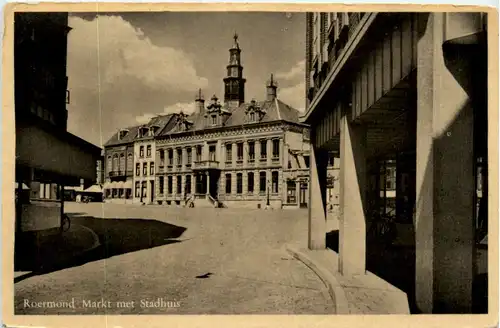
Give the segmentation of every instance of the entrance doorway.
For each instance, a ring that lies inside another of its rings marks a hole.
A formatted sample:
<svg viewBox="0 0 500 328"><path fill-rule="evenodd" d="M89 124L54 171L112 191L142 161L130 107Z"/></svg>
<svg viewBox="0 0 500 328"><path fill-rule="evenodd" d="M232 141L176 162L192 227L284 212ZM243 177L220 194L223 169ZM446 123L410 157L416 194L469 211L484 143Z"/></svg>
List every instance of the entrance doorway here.
<svg viewBox="0 0 500 328"><path fill-rule="evenodd" d="M307 193L307 183L301 182L300 184L299 203L300 208L307 208L307 197L306 199Z"/></svg>

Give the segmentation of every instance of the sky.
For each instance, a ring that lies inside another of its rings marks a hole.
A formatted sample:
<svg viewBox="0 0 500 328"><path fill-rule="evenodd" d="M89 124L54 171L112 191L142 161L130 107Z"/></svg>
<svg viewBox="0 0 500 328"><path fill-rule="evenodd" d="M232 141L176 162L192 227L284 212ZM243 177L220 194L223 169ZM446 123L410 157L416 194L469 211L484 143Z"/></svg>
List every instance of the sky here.
<svg viewBox="0 0 500 328"><path fill-rule="evenodd" d="M101 147L118 129L144 123L154 115L183 111L187 113L194 111L194 99L199 87L207 100L213 95L223 98L223 83L229 58L229 49L232 45L234 32L238 33L244 76L246 80L245 101L265 99L265 85L272 72L278 82L278 98L302 112L305 106L305 14L248 12L243 13L157 12L142 13L110 13L97 15L92 13L70 14L69 24L72 29L68 36L68 63L67 70L70 101L68 105L68 131Z"/></svg>

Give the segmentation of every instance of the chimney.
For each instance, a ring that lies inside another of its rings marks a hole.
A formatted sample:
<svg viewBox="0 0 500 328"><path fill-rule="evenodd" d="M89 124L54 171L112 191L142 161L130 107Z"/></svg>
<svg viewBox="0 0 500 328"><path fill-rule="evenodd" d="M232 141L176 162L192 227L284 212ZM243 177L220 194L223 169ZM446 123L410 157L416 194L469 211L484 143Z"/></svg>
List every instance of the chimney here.
<svg viewBox="0 0 500 328"><path fill-rule="evenodd" d="M197 94L196 93L195 102L195 113L202 114L203 114L204 110L204 101L205 103L204 97L202 94L201 90L200 88Z"/></svg>
<svg viewBox="0 0 500 328"><path fill-rule="evenodd" d="M273 75L272 73L270 79L268 82L266 86L267 93L266 98L267 101L273 101L277 96L277 84L273 77Z"/></svg>

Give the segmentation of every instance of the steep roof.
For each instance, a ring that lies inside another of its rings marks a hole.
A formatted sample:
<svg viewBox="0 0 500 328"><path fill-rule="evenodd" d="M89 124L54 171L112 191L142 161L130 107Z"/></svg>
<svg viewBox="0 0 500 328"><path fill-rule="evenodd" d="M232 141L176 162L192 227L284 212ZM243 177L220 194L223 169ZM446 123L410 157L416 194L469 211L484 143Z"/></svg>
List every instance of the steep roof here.
<svg viewBox="0 0 500 328"><path fill-rule="evenodd" d="M250 122L246 110L251 103L244 103L228 112L231 113L230 114L224 124L224 127L237 127L245 124L258 123L266 123L283 121L293 123L301 123L299 119L300 114L299 111L286 104L277 98L271 101L256 101L255 104L265 111L265 114L261 120L257 122ZM182 130L177 124L170 130L165 129L160 135L170 135L176 133L209 129L212 127L206 127L205 122L205 117L204 113L199 114L195 112L186 117L186 120L192 123L192 127L188 131ZM215 128L220 128L220 126L216 126Z"/></svg>
<svg viewBox="0 0 500 328"><path fill-rule="evenodd" d="M142 126L138 125L134 126L123 129L121 129L114 134L104 145L104 147L106 147L124 144L132 143L135 139L136 135L137 137L138 129ZM118 134L123 130L128 130L128 133L120 139Z"/></svg>
<svg viewBox="0 0 500 328"><path fill-rule="evenodd" d="M175 119L171 119L178 114L169 114L163 115L156 116L150 119L148 123L142 125L138 125L118 130L104 145L104 147L114 146L119 145L131 143L137 140L141 140L149 138L152 138L152 136L146 136L139 139L138 134L140 128L144 127L148 128L153 126L157 126L158 128L155 133L155 136L157 136L165 130L166 131L170 130L175 124ZM119 136L121 130L128 130L128 133L120 139Z"/></svg>

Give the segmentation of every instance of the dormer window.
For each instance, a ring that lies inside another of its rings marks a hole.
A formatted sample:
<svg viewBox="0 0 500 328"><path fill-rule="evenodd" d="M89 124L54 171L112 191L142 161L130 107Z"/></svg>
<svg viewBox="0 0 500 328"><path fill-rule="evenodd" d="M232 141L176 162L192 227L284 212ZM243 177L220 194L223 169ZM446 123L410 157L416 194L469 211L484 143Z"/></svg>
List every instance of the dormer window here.
<svg viewBox="0 0 500 328"><path fill-rule="evenodd" d="M149 136L154 136L159 129L160 127L156 125L152 125L154 126L149 127Z"/></svg>
<svg viewBox="0 0 500 328"><path fill-rule="evenodd" d="M224 121L223 116L219 121L219 117L222 116L226 115L230 115L230 113L223 109L217 97L215 95L211 98L211 102L207 107L205 116L206 118L206 124L212 126L218 125L220 123L224 124Z"/></svg>
<svg viewBox="0 0 500 328"><path fill-rule="evenodd" d="M121 129L123 130L120 130L118 135L118 139L121 140L127 135L129 131L125 129Z"/></svg>
<svg viewBox="0 0 500 328"><path fill-rule="evenodd" d="M148 134L149 129L146 127L141 127L139 130L139 138L149 135Z"/></svg>
<svg viewBox="0 0 500 328"><path fill-rule="evenodd" d="M248 106L247 107L245 111L246 114L250 123L255 122L262 120L262 119L266 113L265 109L259 106L255 100L252 100Z"/></svg>
<svg viewBox="0 0 500 328"><path fill-rule="evenodd" d="M190 129L192 127L193 123L192 121L188 120L188 115L183 113L182 110L178 115L176 123L180 131L186 131Z"/></svg>

